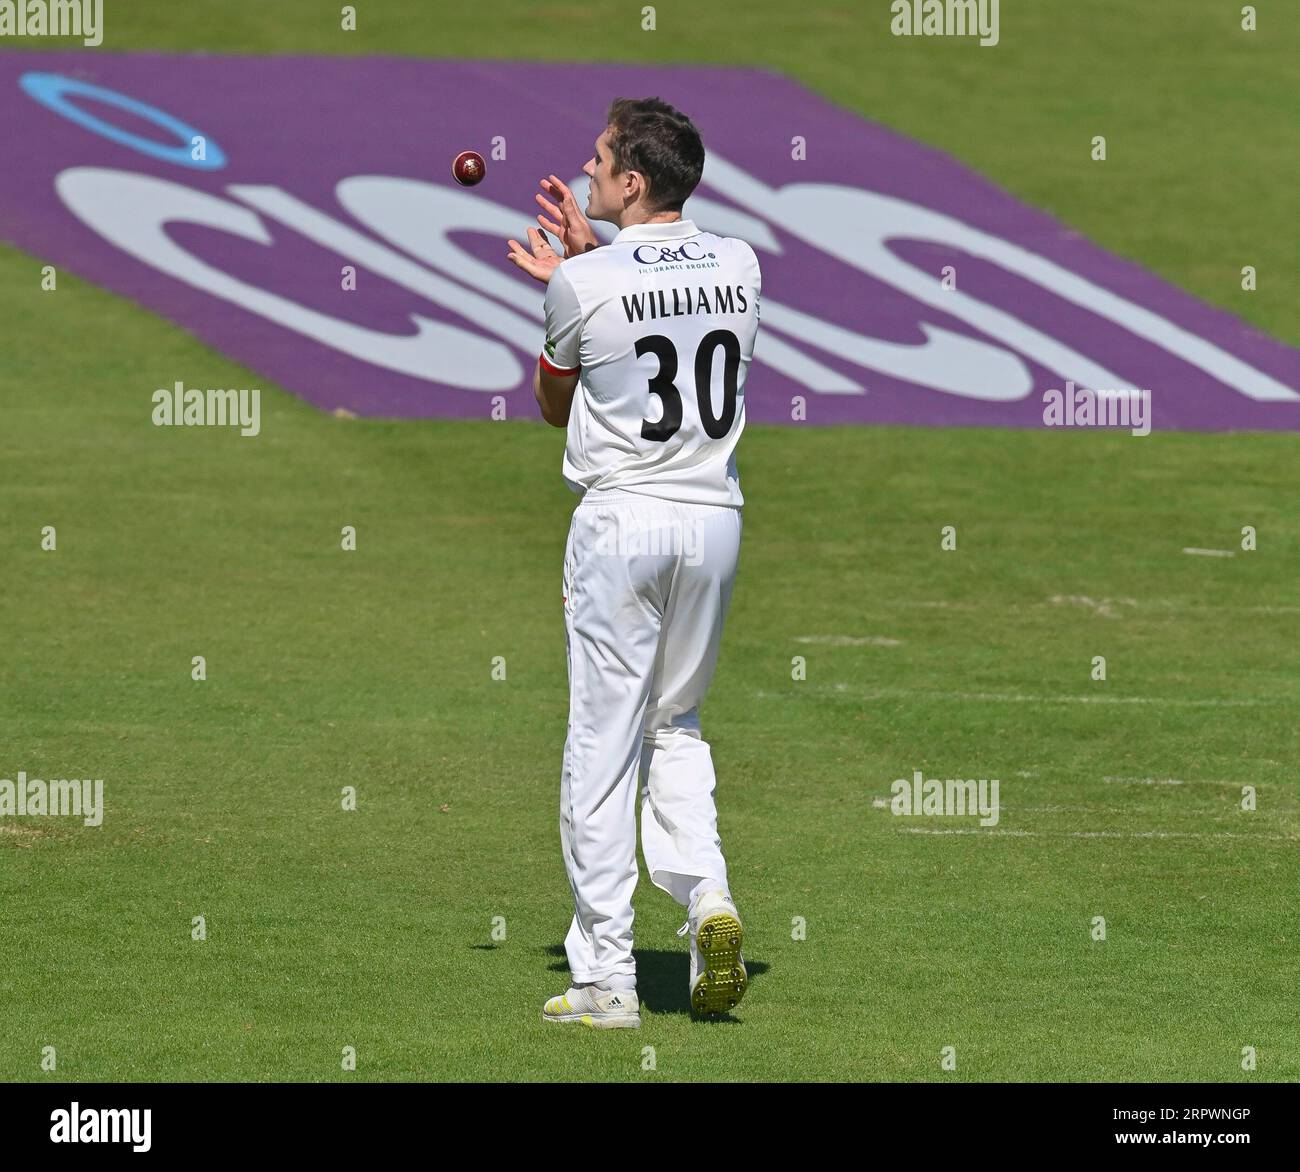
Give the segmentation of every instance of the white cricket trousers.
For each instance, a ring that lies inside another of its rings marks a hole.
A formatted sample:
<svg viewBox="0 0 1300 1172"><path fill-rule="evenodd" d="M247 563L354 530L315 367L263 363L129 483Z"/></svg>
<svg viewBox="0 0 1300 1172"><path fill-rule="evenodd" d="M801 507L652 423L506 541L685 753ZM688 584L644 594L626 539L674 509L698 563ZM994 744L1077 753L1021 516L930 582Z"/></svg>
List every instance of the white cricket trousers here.
<svg viewBox="0 0 1300 1172"><path fill-rule="evenodd" d="M564 944L574 982L603 981L614 975L635 977L632 897L637 882L636 803L642 797L641 842L651 882L687 907L693 886L706 878L728 888L714 799L715 777L709 746L701 737L698 709L712 677L737 565L742 524L740 509L673 502L641 494L592 490L575 507L566 546L563 581L570 702L561 784L560 840L576 909Z"/></svg>

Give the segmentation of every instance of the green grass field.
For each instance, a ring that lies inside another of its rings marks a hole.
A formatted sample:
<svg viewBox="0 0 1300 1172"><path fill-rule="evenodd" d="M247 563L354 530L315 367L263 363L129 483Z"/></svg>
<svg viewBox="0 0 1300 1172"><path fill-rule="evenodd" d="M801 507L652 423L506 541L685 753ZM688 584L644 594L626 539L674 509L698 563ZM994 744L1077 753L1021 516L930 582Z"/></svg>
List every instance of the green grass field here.
<svg viewBox="0 0 1300 1172"><path fill-rule="evenodd" d="M0 249L0 394L2 775L104 777L108 814L99 830L52 818L0 819L0 1079L1294 1080L1300 1077L1296 1002L1300 735L1300 477L1295 436L753 426L739 449L747 505L740 577L704 724L718 767L721 832L746 930L752 989L732 1020L695 1024L687 1012L682 910L642 878L636 926L644 1023L640 1032L559 1031L538 1021L541 1003L568 982L562 942L572 909L558 839L558 779L567 710L559 567L572 499L559 480L560 433L531 423L394 423L333 419L265 383L260 438L145 426L137 388L177 370L193 385L249 385L236 365L167 323L64 274L55 299L38 293L38 259ZM641 33L638 4L410 5L368 3L352 38L335 31L338 5L287 0L196 9L170 28L141 5L111 15L106 47L736 62L778 68L856 110L948 150L1101 243L1295 343L1295 160L1284 121L1296 98L1296 28L1241 39L1233 4L1040 3L1004 17L1002 49L896 43L859 4L659 4L659 33ZM954 819L898 819L876 803L915 768L932 777L999 777L1003 819L993 831L952 834ZM1084 177L1086 139L1124 127L1105 185ZM1249 296L1236 283L1243 263L1276 275ZM1282 5L1261 3L1261 25L1283 25ZM1233 558L1186 556L1186 546L1237 550ZM342 525L358 527L358 551L339 550ZM41 526L57 526L57 552L39 550ZM1239 550L1241 526L1257 527L1259 550ZM958 527L958 550L940 550L941 526ZM1092 656L1107 657L1107 682L1089 679ZM358 811L340 810L343 786L358 787ZM208 680L189 679L193 655L206 656ZM357 1071L340 1070L342 1047L357 1047ZM1258 1070L1241 1070L1242 1046L1258 1049ZM57 1047L57 1072L41 1072L44 1046ZM1239 808L1245 785L1258 788L1258 810ZM956 1047L957 1071L940 1070L942 1047Z"/></svg>

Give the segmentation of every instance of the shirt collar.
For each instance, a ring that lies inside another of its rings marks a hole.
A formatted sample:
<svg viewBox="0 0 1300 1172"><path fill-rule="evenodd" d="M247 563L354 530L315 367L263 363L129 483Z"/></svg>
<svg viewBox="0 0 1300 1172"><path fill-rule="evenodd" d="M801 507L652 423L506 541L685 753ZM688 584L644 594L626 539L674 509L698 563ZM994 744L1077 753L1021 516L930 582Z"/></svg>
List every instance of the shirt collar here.
<svg viewBox="0 0 1300 1172"><path fill-rule="evenodd" d="M629 241L654 241L680 239L698 234L699 230L690 219L677 220L679 221L640 224L624 227L615 238L614 243Z"/></svg>

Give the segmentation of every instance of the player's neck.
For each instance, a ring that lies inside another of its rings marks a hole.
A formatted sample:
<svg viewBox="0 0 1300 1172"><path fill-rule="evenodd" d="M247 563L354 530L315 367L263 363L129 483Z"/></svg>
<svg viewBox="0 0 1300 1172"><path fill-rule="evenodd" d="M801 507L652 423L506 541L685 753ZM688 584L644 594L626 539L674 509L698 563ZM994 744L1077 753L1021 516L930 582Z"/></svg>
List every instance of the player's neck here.
<svg viewBox="0 0 1300 1172"><path fill-rule="evenodd" d="M647 214L645 209L635 205L624 210L616 221L619 230L635 225L669 223L679 221L682 217L680 212L668 211L651 214Z"/></svg>

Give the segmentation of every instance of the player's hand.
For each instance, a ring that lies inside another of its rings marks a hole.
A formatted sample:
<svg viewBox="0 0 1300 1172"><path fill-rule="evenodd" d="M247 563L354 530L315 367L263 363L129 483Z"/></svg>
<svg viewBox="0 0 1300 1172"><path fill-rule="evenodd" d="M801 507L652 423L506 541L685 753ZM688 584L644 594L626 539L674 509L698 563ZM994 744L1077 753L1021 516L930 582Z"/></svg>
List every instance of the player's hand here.
<svg viewBox="0 0 1300 1172"><path fill-rule="evenodd" d="M507 258L530 276L544 284L548 284L552 274L560 264L562 259L555 251L542 231L536 228L528 228L529 247L526 248L514 239L507 240L511 250Z"/></svg>
<svg viewBox="0 0 1300 1172"><path fill-rule="evenodd" d="M542 228L558 237L564 250L565 258L577 256L599 246L599 242L588 220L578 206L572 191L555 174L540 181L541 186L551 200L540 194L535 197L546 215L538 215L537 219Z"/></svg>

